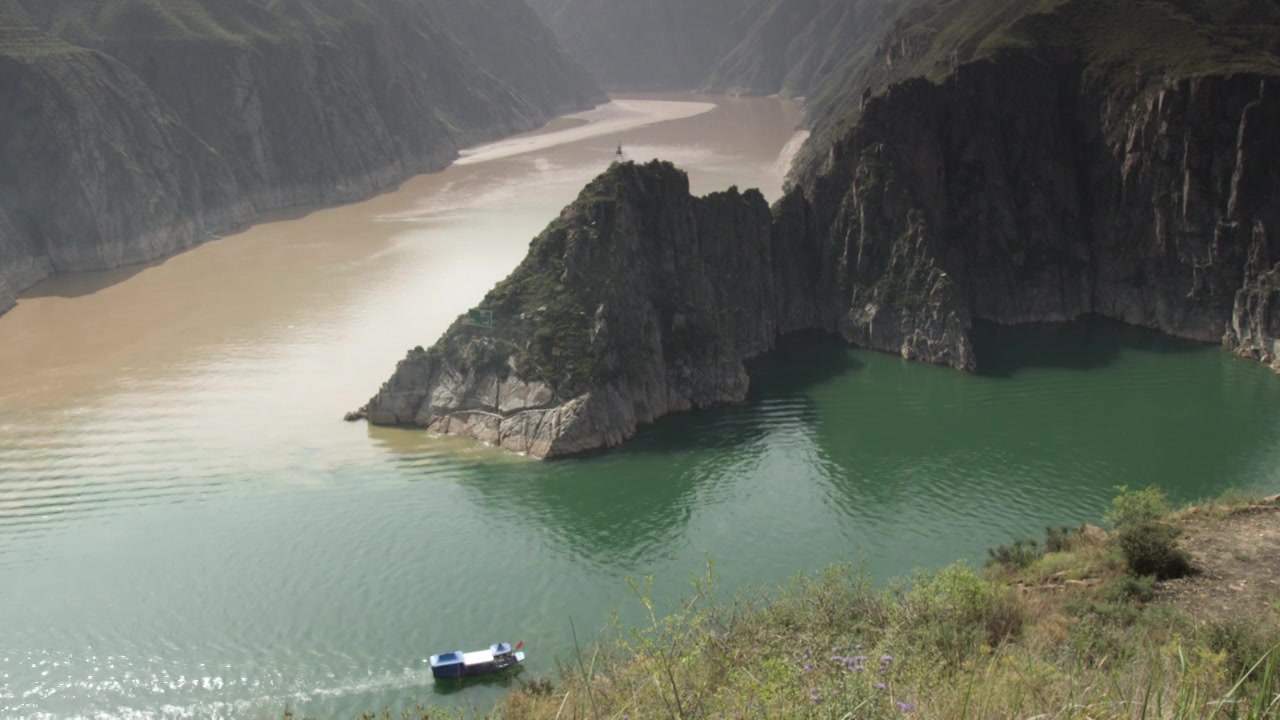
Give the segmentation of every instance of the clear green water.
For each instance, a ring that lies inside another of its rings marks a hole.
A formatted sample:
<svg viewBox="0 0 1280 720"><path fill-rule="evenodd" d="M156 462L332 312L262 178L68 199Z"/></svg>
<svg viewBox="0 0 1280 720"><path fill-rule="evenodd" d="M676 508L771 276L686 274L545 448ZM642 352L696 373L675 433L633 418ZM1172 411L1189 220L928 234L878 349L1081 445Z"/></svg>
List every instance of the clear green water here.
<svg viewBox="0 0 1280 720"><path fill-rule="evenodd" d="M662 594L676 595L711 553L728 588L781 582L798 571L841 561L862 562L877 579L958 559L981 560L984 548L1050 524L1098 520L1116 484L1158 484L1183 501L1237 487L1280 488L1280 376L1212 349L1102 322L1050 327L982 330L980 349L991 375L973 377L843 347L827 339L799 337L755 368L755 390L746 406L669 418L618 451L573 461L537 463L437 446L425 437L398 444L361 463L313 471L308 483L235 481L215 492L183 492L76 523L75 533L28 534L11 522L3 527L0 651L3 714L82 713L256 716L290 705L313 713L348 715L360 709L416 700L488 704L503 686L471 686L461 696L437 697L422 673L425 654L502 638L526 640L534 670L548 671L570 648L569 624L598 629L616 608L630 614L625 576L653 575Z"/></svg>
<svg viewBox="0 0 1280 720"><path fill-rule="evenodd" d="M160 333L182 339L172 353L154 342L152 326L112 331L148 349L128 358L71 342L93 330L73 325L65 350L47 350L0 394L0 717L276 717L286 705L325 718L422 701L485 707L504 691L500 684L437 695L423 660L435 652L524 639L533 672L550 672L571 648L570 619L586 643L615 611L636 618L625 577L653 575L661 597L679 596L710 553L727 589L770 585L838 561L861 562L877 580L959 559L981 562L986 547L1056 524L1100 520L1116 484L1158 484L1183 501L1236 487L1280 491L1280 376L1220 351L1105 322L1011 329L982 327L977 336L986 374L975 377L845 347L826 338L797 337L753 368L753 394L744 406L667 418L616 452L540 464L457 441L336 421L370 393L416 334L432 336L521 257L526 240L582 181L572 162L609 161L613 137L560 154L510 160L506 169L436 178L502 205L430 215L369 241L368 259L338 257L303 288L274 295L255 289L253 272L280 257L291 272L266 274L270 289L308 272L289 247L308 257L329 257L308 222L341 229L353 210L282 223L302 238L213 244L99 292L48 299L47 308L130 317L180 301L158 302L147 288L176 273L199 301ZM715 113L645 131L634 140L706 170L695 183L744 174L756 185L791 132L774 103L745 100L724 110L769 140L721 147ZM19 342L43 349L53 324L25 328L36 302L0 319L0 357ZM231 275L255 312L229 314L219 293ZM380 202L412 204L436 191L412 186ZM540 173L547 195L531 198L519 173ZM188 260L211 280L208 290L180 272ZM439 319L422 320L427 304L442 307ZM763 146L759 158L732 149Z"/></svg>

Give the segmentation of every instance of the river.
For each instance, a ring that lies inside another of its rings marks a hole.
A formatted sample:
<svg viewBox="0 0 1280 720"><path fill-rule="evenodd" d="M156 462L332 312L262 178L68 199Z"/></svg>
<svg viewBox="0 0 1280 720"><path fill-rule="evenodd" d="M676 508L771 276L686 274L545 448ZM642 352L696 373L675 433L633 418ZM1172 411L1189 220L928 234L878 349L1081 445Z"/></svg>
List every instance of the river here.
<svg viewBox="0 0 1280 720"><path fill-rule="evenodd" d="M725 589L768 585L840 560L859 563L878 580L961 558L980 563L985 547L1059 523L1099 521L1116 484L1159 484L1182 501L1234 488L1280 490L1280 377L1222 351L1100 321L1015 329L981 327L976 342L986 370L977 378L803 336L754 366L752 397L744 406L667 418L619 450L568 461L532 462L462 440L340 422L343 413L367 401L410 346L429 343L519 262L531 238L622 148L628 159L662 157L688 169L694 191L757 186L777 198L802 109L787 100L689 96L629 96L529 135L469 151L452 167L356 205L289 213L156 264L54 279L33 288L0 322L0 717L277 717L286 706L325 718L420 702L486 708L504 689L490 684L441 695L428 679L427 654L525 640L532 673L551 673L572 647L570 621L588 643L616 610L637 617L626 578L652 575L660 598L675 598L712 555Z"/></svg>

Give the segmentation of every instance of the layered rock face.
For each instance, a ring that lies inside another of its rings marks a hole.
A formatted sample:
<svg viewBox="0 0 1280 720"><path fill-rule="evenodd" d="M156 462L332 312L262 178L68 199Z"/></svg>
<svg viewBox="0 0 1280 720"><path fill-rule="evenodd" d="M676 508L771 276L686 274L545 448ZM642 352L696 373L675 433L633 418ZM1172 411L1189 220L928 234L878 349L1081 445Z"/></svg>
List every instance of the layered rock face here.
<svg viewBox="0 0 1280 720"><path fill-rule="evenodd" d="M817 181L812 197L819 216L831 211L830 236L842 244L841 277L854 292L849 334L859 345L967 369L976 367L964 329L975 318L1008 324L1066 320L1093 313L1192 339L1267 352L1269 275L1279 247L1280 183L1273 168L1280 155L1271 119L1280 111L1277 78L1250 75L1177 80L1136 93L1089 83L1073 65L1051 66L1013 55L966 65L940 86L921 80L900 84L868 105L856 130L830 150L829 172Z"/></svg>
<svg viewBox="0 0 1280 720"><path fill-rule="evenodd" d="M10 304L13 294L51 272L105 269L161 257L248 222L256 213L292 205L338 203L366 197L414 174L444 167L465 144L539 126L553 116L604 100L585 71L561 51L550 33L520 0L330 2L321 9L312 3L203 0L165 8L140 0L4 0L0 10L0 189L0 310Z"/></svg>

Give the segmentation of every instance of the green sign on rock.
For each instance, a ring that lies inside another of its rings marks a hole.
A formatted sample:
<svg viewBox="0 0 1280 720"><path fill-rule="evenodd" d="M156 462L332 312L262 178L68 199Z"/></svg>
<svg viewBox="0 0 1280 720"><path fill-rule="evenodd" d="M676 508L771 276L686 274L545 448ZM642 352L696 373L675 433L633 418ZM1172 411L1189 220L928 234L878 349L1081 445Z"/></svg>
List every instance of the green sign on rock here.
<svg viewBox="0 0 1280 720"><path fill-rule="evenodd" d="M493 314L491 310L476 309L472 309L468 311L466 318L466 324L475 326L489 328L493 327Z"/></svg>

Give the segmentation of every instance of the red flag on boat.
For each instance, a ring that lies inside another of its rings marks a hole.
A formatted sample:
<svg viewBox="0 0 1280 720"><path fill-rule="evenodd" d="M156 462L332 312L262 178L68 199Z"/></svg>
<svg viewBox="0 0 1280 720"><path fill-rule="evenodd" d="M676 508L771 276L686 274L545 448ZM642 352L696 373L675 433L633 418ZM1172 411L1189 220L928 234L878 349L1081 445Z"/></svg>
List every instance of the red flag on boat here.
<svg viewBox="0 0 1280 720"><path fill-rule="evenodd" d="M515 646L514 650L520 650L523 646L523 641L521 641Z"/></svg>

